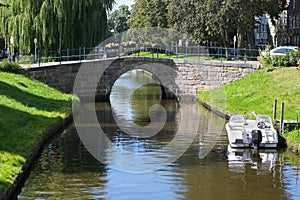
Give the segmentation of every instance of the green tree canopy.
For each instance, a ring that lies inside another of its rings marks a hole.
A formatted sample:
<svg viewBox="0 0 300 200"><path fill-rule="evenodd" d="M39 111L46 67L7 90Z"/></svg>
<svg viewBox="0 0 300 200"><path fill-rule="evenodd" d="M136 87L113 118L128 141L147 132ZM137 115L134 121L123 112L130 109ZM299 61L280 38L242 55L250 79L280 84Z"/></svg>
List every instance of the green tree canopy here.
<svg viewBox="0 0 300 200"><path fill-rule="evenodd" d="M169 26L173 26L179 31L193 36L196 41L200 43L209 40L219 41L219 45L229 46L231 43L234 35L238 36L239 47L246 47L247 43L254 47L254 37L255 17L262 15L264 13L269 13L272 19L277 18L286 4L286 0L221 0L183 0L179 1L175 0L168 0L168 12Z"/></svg>
<svg viewBox="0 0 300 200"><path fill-rule="evenodd" d="M123 32L128 30L129 28L129 21L131 13L129 9L129 6L125 5L120 5L119 8L111 13L108 18L107 31L108 29L107 35L108 37L112 36L112 31L114 34Z"/></svg>
<svg viewBox="0 0 300 200"><path fill-rule="evenodd" d="M111 10L114 0L45 0L16 0L12 1L8 0L3 0L2 3L11 6L5 9L1 8L0 25L1 29L0 33L0 37L6 38L6 42L12 36L14 39L14 46L19 49L21 53L28 53L33 51L33 39L35 38L39 39L37 45L39 49L48 49L71 48L83 46L93 46L101 42L104 38L106 30L107 18L106 10Z"/></svg>
<svg viewBox="0 0 300 200"><path fill-rule="evenodd" d="M135 3L133 4L131 17L130 22L130 27L133 28L156 27L164 28L168 27L168 19L167 10L168 0L135 0Z"/></svg>

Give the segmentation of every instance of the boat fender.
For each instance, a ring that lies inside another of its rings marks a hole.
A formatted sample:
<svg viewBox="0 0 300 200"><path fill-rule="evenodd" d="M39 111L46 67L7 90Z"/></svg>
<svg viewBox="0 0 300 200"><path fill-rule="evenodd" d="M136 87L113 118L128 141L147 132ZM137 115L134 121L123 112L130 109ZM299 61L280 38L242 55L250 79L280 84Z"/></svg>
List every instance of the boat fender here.
<svg viewBox="0 0 300 200"><path fill-rule="evenodd" d="M254 130L251 132L252 136L252 146L256 149L257 149L259 145L262 141L262 132L259 130Z"/></svg>

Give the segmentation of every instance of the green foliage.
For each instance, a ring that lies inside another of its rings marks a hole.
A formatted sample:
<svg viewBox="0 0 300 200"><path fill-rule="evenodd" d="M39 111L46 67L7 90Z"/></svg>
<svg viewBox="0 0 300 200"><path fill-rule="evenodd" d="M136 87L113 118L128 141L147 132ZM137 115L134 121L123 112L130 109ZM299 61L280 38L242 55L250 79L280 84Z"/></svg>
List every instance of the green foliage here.
<svg viewBox="0 0 300 200"><path fill-rule="evenodd" d="M128 6L126 5L121 5L119 8L109 15L108 19L107 30L107 37L109 37L113 35L114 34L120 33L128 30L129 28L129 22L131 13Z"/></svg>
<svg viewBox="0 0 300 200"><path fill-rule="evenodd" d="M284 61L283 56L273 56L271 59L271 64L274 66L278 67L279 66L283 66Z"/></svg>
<svg viewBox="0 0 300 200"><path fill-rule="evenodd" d="M260 48L259 51L259 52L260 58L259 56L260 62L261 63L266 66L271 65L272 62L270 54L270 47L268 44L265 49L265 54L264 56L262 52L263 52Z"/></svg>
<svg viewBox="0 0 300 200"><path fill-rule="evenodd" d="M0 28L1 26L0 37L5 38L7 42L12 35L14 38L14 46L19 49L21 54L26 54L34 50L33 38L38 38L37 49L63 49L84 46L93 46L99 44L104 38L106 31L107 16L106 11L111 9L114 0L106 0L102 1L94 0L85 1L79 0L51 0L13 0L3 0L2 3L11 5L10 7L5 9L1 9Z"/></svg>
<svg viewBox="0 0 300 200"><path fill-rule="evenodd" d="M0 197L8 186L13 182L16 175L21 172L22 167L27 157L36 146L37 142L40 140L42 133L63 118L70 114L72 110L72 102L73 96L71 95L64 94L37 81L26 77L24 75L0 72L0 157Z"/></svg>
<svg viewBox="0 0 300 200"><path fill-rule="evenodd" d="M21 68L21 66L16 63L12 62L14 63L7 62L8 61L4 62L1 62L0 65L0 71L7 72L18 73Z"/></svg>
<svg viewBox="0 0 300 200"><path fill-rule="evenodd" d="M168 19L167 10L168 0L135 0L135 3L133 4L131 17L130 20L130 27L133 28L156 27L165 28L169 27L168 26Z"/></svg>

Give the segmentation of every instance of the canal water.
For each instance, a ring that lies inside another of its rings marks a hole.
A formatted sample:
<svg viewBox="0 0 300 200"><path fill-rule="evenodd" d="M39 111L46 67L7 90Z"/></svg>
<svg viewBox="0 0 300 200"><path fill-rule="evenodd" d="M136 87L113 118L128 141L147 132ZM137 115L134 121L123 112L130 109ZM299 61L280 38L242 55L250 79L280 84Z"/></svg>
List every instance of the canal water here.
<svg viewBox="0 0 300 200"><path fill-rule="evenodd" d="M141 71L130 71L120 77L114 85L111 95L111 103L99 103L95 106L99 123L105 134L115 147L121 151L131 152L131 155L142 155L146 160L141 160L112 152L108 148L104 155L105 159L101 162L91 155L90 148L85 146L78 134L74 124L62 133L56 136L44 146L40 157L36 163L18 198L23 199L112 199L137 200L162 199L166 200L181 199L193 200L204 199L262 199L266 200L287 199L300 199L300 158L283 150L238 150L229 148L226 134L224 130L224 120L212 114L196 103L190 104L182 103L172 100L161 100L161 93L160 88L148 73ZM137 128L150 127L153 116L148 112L154 104L161 104L164 108L165 126L154 125L154 129L160 127L160 131L149 137L139 137ZM196 128L194 135L186 131L184 137L177 137L176 144L168 149L163 148L171 143L179 132L182 124L190 124L189 128ZM179 158L166 165L165 158L172 157L171 154L181 148L182 144L189 145ZM152 171L153 163L158 163ZM87 104L86 108L94 106ZM194 113L199 113L196 118ZM164 162L160 167L159 162ZM135 133L129 131L135 129Z"/></svg>

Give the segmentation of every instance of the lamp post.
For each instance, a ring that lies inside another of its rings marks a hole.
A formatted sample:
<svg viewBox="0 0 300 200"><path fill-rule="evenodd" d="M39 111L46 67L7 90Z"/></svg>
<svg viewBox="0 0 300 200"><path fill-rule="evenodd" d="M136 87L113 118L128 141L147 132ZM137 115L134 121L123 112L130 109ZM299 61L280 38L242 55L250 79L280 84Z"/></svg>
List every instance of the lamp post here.
<svg viewBox="0 0 300 200"><path fill-rule="evenodd" d="M12 35L10 38L11 49L10 54L11 54L10 57L10 62L13 61L14 62L15 61L14 56L14 38Z"/></svg>
<svg viewBox="0 0 300 200"><path fill-rule="evenodd" d="M34 55L34 63L36 63L37 57L37 38L34 38L35 54Z"/></svg>

